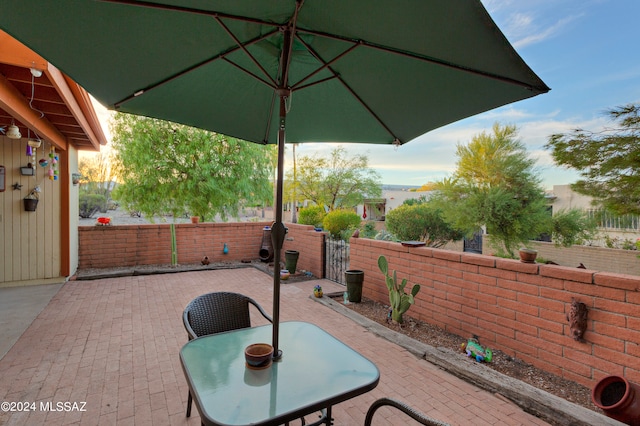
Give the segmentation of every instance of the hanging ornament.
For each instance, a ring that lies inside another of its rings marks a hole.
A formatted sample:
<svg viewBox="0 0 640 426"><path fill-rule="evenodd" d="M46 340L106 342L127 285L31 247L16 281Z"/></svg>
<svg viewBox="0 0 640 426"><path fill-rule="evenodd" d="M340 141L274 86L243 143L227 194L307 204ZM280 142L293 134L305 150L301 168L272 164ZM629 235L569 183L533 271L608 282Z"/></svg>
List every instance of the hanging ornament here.
<svg viewBox="0 0 640 426"><path fill-rule="evenodd" d="M53 145L50 147L49 158L49 168L48 175L50 180L58 180L58 156L56 153L55 148Z"/></svg>

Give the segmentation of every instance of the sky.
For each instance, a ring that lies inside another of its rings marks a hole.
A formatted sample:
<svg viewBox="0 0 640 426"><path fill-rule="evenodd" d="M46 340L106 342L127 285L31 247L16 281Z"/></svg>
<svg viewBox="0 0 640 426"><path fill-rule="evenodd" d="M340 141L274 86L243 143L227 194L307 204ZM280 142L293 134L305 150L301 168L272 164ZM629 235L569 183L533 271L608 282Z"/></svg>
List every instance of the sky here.
<svg viewBox="0 0 640 426"><path fill-rule="evenodd" d="M640 101L640 52L637 29L640 12L640 0L481 0L484 6L518 53L540 78L551 88L550 92L459 121L423 135L400 147L363 144L343 144L349 155L364 154L368 156L371 168L379 173L383 184L418 186L451 176L456 167L456 144L468 144L474 135L490 131L494 123L517 125L519 138L525 145L530 156L536 159L536 167L545 189L551 189L553 185L571 184L580 178L578 172L555 166L549 151L544 148L549 136L556 133L565 133L577 128L597 131L610 124L605 114L605 110ZM337 144L306 143L298 145L295 155L327 155ZM99 105L97 112L106 131L107 111ZM292 148L287 146L286 166L292 165Z"/></svg>

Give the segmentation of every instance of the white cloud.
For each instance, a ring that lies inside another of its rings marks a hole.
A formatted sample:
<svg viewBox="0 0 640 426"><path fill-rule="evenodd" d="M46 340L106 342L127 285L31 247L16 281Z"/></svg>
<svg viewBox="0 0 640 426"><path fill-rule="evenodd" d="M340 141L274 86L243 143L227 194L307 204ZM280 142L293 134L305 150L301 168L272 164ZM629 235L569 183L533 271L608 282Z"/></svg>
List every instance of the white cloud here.
<svg viewBox="0 0 640 426"><path fill-rule="evenodd" d="M537 43L551 38L561 32L573 21L579 18L582 15L569 16L559 20L551 26L543 27L537 27L534 24L534 19L529 16L521 16L517 13L512 23L517 29L513 31L522 33L526 31L526 35L519 35L513 43L514 48L522 48L528 45Z"/></svg>

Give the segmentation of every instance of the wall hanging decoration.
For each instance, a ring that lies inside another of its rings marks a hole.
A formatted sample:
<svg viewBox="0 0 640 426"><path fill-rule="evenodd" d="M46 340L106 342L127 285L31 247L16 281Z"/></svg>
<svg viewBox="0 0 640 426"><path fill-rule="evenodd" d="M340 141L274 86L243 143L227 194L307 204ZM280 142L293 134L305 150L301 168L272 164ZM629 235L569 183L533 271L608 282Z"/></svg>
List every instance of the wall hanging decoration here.
<svg viewBox="0 0 640 426"><path fill-rule="evenodd" d="M23 199L25 211L32 212L36 211L39 199L40 187L36 185L24 199Z"/></svg>
<svg viewBox="0 0 640 426"><path fill-rule="evenodd" d="M49 166L48 175L50 180L58 180L58 156L55 150L55 148L53 145L50 147L49 158Z"/></svg>

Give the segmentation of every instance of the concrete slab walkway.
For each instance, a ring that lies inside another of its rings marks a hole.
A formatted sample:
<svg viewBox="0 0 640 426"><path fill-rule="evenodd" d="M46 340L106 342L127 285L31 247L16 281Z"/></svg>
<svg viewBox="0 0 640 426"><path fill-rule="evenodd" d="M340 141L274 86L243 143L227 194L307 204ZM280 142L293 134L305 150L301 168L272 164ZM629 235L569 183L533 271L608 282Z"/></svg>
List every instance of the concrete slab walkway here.
<svg viewBox="0 0 640 426"><path fill-rule="evenodd" d="M59 290L63 284L48 284L50 285L28 286L18 287L0 288L0 359L4 356L33 321L47 305L51 299Z"/></svg>
<svg viewBox="0 0 640 426"><path fill-rule="evenodd" d="M200 420L195 409L190 420L185 417L187 388L178 356L179 350L187 341L181 318L184 306L197 295L213 291L236 291L253 297L270 313L272 305L272 282L270 276L254 268L235 269L107 278L91 281L69 281L63 286L0 361L0 400L13 404L14 411L0 410L0 425L199 425ZM335 311L309 298L314 285L320 283L326 292L339 291L344 288L332 282L322 280L283 284L281 292L281 321L302 320L317 324L376 363L381 373L380 383L373 391L338 405L334 409L335 425L362 425L366 411L372 402L381 397L396 397L430 416L454 425L543 425L547 423L525 412L504 398L478 388L413 355L402 347L380 337ZM388 408L382 408L377 412L374 425L410 425L408 418ZM27 410L17 404L32 403ZM254 315L255 324L262 323L258 315ZM53 410L61 403L62 410Z"/></svg>

